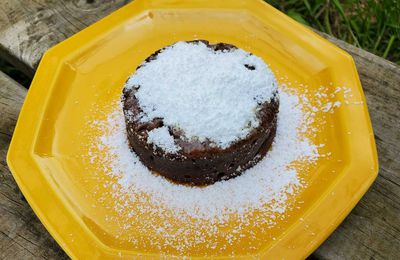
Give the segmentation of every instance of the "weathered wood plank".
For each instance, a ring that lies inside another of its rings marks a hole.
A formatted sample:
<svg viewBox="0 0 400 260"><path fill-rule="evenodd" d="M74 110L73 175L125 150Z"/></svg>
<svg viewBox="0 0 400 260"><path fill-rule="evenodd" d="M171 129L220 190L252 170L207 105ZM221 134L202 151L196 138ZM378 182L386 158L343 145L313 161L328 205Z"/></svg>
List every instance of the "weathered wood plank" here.
<svg viewBox="0 0 400 260"><path fill-rule="evenodd" d="M18 114L26 93L26 89L18 84L0 71L0 174L0 259L35 259L39 258L52 259L67 259L67 257L43 226L37 218L25 200L7 167L6 160L6 155Z"/></svg>
<svg viewBox="0 0 400 260"><path fill-rule="evenodd" d="M356 207L340 226L321 246L314 254L317 258L326 259L400 259L400 147L400 68L396 65L372 54L329 36L322 35L351 54L355 61L365 93L374 130L378 152L380 168L378 178Z"/></svg>
<svg viewBox="0 0 400 260"><path fill-rule="evenodd" d="M0 55L32 77L37 66L43 54L47 49L86 27L127 3L130 0L112 0L108 1L90 0L72 0L68 1L50 0L0 0Z"/></svg>

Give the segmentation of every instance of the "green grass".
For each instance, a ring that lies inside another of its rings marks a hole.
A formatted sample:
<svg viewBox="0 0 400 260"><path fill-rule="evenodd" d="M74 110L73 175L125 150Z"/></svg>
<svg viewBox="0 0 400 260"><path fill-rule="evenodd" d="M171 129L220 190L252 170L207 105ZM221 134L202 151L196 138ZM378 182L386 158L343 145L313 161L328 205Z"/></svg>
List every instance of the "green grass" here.
<svg viewBox="0 0 400 260"><path fill-rule="evenodd" d="M266 1L287 14L294 19L302 23L329 34L394 62L400 65L400 0L362 0L360 1L350 0L267 0Z"/></svg>

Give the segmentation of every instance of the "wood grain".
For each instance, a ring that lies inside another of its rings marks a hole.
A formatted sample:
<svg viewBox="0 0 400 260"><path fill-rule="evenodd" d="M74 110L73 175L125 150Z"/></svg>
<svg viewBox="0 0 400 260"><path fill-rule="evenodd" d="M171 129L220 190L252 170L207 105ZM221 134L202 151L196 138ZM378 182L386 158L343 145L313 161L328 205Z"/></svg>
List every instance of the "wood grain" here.
<svg viewBox="0 0 400 260"><path fill-rule="evenodd" d="M47 49L58 43L124 5L129 0L62 0L0 0L0 56L6 59L28 75L32 77L37 66L42 56Z"/></svg>
<svg viewBox="0 0 400 260"><path fill-rule="evenodd" d="M37 218L25 200L7 167L6 160L6 155L18 114L26 93L26 89L18 84L0 71L0 259L69 259L49 234Z"/></svg>
<svg viewBox="0 0 400 260"><path fill-rule="evenodd" d="M380 167L379 176L367 193L342 224L313 254L311 258L324 259L400 259L400 131L400 68L392 63L327 35L321 35L351 54L355 59L367 100L376 138ZM128 2L120 0L106 1L73 0L69 1L43 0L2 0L0 4L0 57L4 57L24 70L27 74L32 76L41 56L47 49ZM2 74L0 74L0 172L0 258L62 258L66 257L38 221L19 191L6 167L5 156L15 122L25 91Z"/></svg>

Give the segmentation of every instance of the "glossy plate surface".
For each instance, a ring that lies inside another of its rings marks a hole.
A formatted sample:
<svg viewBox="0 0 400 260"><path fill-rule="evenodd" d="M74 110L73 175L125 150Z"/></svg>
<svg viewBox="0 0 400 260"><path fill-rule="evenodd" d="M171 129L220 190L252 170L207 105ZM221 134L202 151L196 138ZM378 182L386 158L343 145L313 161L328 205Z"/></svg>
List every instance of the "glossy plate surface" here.
<svg viewBox="0 0 400 260"><path fill-rule="evenodd" d="M99 178L99 173L80 156L87 152L89 139L95 132L82 133L89 117L104 117L111 102L118 100L125 80L144 59L156 50L180 40L206 39L212 42L225 42L233 44L263 58L277 75L280 83L297 82L291 85L302 93L307 90L311 93L321 86L327 86L328 94L335 92L335 86L345 86L351 90L353 101L365 103L344 105L338 108L335 113L325 115L326 125L321 126L317 135L311 138L316 143L325 143L323 151L331 153L329 157L319 159L309 172L299 173L307 183L307 187L292 200L302 203L292 210L267 233L255 230L260 242L253 248L246 247L246 242L229 246L223 251L218 251L218 257L224 257L233 253L239 257L259 257L268 259L305 257L318 247L339 224L355 205L377 176L378 166L374 137L365 100L354 63L351 56L263 2L256 0L196 0L192 1L174 0L136 0L49 50L43 57L21 112L8 155L8 164L18 184L29 203L44 225L70 257L79 259L127 257L138 256L158 257L160 250L148 243L155 234L138 234L133 227L124 233L118 226L104 220L107 214L116 214L122 221L126 216L112 212L107 205L114 203L111 196L102 196L102 203L98 203L100 194L106 193L101 183L108 177ZM216 251L200 246L187 252L186 256L214 256ZM128 236L140 236L144 242L138 246L129 243ZM344 95L334 95L334 101L346 102ZM166 254L177 255L172 247ZM93 104L100 113L93 113Z"/></svg>

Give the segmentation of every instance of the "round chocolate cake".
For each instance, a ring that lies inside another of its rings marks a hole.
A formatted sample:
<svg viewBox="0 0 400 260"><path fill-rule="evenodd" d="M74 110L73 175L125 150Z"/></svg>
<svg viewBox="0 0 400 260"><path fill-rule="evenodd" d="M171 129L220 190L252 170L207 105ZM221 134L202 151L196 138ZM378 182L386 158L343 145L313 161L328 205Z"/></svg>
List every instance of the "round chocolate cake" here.
<svg viewBox="0 0 400 260"><path fill-rule="evenodd" d="M157 51L144 61L126 83L123 92L122 100L128 139L130 147L145 165L155 173L177 183L195 185L209 185L221 180L226 180L239 175L262 159L268 151L275 137L279 104L277 85L274 75L265 63L258 57L229 44L222 43L212 44L206 41L192 41L190 42L180 42Z"/></svg>

